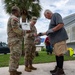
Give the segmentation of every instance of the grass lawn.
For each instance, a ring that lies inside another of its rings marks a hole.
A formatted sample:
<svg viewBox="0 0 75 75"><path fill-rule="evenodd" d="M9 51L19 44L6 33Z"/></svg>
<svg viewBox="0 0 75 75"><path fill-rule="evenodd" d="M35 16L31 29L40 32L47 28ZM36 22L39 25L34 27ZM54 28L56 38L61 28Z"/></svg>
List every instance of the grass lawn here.
<svg viewBox="0 0 75 75"><path fill-rule="evenodd" d="M36 64L39 63L46 63L55 62L55 56L53 55L47 55L45 51L40 51L39 54L39 56L35 57L34 61L32 62ZM9 65L9 58L10 54L4 55L5 54L1 55L0 56L0 67L4 67ZM71 60L75 60L75 57L66 56L65 54L65 61ZM24 65L24 57L21 57L20 61L20 65Z"/></svg>

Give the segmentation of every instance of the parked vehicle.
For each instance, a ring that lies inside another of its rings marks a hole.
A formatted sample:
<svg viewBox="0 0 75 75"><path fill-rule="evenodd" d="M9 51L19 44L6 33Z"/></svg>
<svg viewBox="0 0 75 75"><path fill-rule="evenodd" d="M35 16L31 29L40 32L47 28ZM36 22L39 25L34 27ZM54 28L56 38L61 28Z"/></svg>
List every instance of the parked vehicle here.
<svg viewBox="0 0 75 75"><path fill-rule="evenodd" d="M1 42L0 45L0 54L3 54L1 53L5 54L10 53L10 49L8 48L7 44Z"/></svg>

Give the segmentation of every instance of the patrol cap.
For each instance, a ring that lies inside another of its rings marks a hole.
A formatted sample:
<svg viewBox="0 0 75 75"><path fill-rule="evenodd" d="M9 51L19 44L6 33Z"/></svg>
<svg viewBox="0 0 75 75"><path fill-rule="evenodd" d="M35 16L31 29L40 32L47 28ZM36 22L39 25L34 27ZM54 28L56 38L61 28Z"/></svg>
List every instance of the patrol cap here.
<svg viewBox="0 0 75 75"><path fill-rule="evenodd" d="M13 11L16 10L20 12L19 6L18 8L15 4L15 6L13 6L11 10Z"/></svg>
<svg viewBox="0 0 75 75"><path fill-rule="evenodd" d="M37 17L33 16L31 19L31 20L36 21L37 21Z"/></svg>

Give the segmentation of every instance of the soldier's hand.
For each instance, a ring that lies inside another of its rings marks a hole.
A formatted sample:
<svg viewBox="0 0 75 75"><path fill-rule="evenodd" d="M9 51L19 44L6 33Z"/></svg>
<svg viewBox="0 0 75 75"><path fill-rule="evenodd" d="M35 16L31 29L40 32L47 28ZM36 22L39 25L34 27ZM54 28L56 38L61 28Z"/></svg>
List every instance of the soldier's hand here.
<svg viewBox="0 0 75 75"><path fill-rule="evenodd" d="M25 35L25 31L24 29L22 35L24 36Z"/></svg>
<svg viewBox="0 0 75 75"><path fill-rule="evenodd" d="M36 37L39 35L35 34L33 35Z"/></svg>
<svg viewBox="0 0 75 75"><path fill-rule="evenodd" d="M32 31L30 30L26 30L26 33L30 33Z"/></svg>

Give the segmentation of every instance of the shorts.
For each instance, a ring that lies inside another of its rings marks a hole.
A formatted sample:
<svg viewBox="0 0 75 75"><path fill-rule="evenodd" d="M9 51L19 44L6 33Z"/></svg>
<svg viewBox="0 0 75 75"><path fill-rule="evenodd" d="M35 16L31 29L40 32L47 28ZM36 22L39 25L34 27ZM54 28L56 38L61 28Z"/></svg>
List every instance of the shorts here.
<svg viewBox="0 0 75 75"><path fill-rule="evenodd" d="M54 50L53 51L55 55L59 56L66 53L67 51L67 46L66 41L60 41L62 42L55 43L54 46Z"/></svg>

